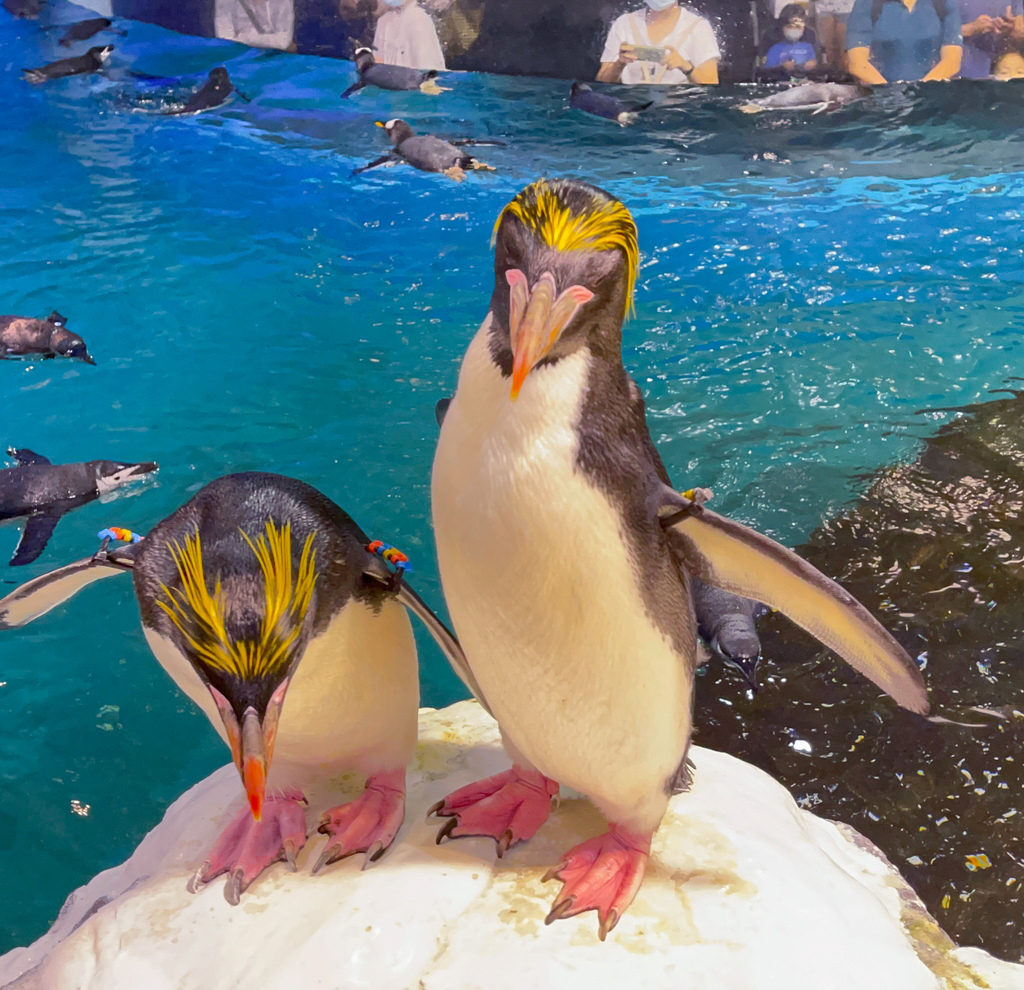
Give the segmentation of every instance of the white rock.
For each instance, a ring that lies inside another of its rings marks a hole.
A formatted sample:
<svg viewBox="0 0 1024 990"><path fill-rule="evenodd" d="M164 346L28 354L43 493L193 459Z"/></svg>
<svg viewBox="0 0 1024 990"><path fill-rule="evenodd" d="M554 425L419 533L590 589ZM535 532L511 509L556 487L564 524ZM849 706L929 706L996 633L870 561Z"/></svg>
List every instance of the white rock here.
<svg viewBox="0 0 1024 990"><path fill-rule="evenodd" d="M73 893L52 930L31 946L0 956L0 986L46 990L138 990L344 988L448 990L563 987L746 990L965 990L1024 987L1024 967L999 962L977 949L956 950L890 864L858 833L801 811L781 786L756 768L723 754L695 747L696 781L692 791L676 798L656 839L648 877L632 907L603 945L598 941L593 913L544 927L543 920L558 884L541 885L540 876L574 843L601 830L602 819L587 801L569 795L536 838L496 860L491 840L466 839L434 845L438 822L425 820L426 809L454 788L507 767L493 721L472 702L420 713L421 741L410 782L407 822L388 855L366 872L355 856L313 878L308 872L324 840L315 835L301 855L297 874L279 864L262 876L234 909L223 898L221 880L194 896L185 885L229 816L243 803L235 768L226 766L178 799L129 860ZM353 792L351 781L333 793L310 794L312 825L323 808Z"/></svg>

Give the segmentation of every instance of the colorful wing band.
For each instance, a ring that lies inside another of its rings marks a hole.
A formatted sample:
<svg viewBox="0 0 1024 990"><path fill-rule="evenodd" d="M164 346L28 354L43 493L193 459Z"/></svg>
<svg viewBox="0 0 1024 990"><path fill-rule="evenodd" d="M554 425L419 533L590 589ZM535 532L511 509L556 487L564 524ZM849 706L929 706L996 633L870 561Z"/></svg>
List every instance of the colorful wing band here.
<svg viewBox="0 0 1024 990"><path fill-rule="evenodd" d="M411 572L412 568L406 555L396 548L376 539L367 545L367 550L381 557L398 571L405 573Z"/></svg>
<svg viewBox="0 0 1024 990"><path fill-rule="evenodd" d="M108 540L115 540L123 542L129 542L133 544L140 542L143 538L140 534L135 533L128 529L120 527L110 527L99 532L98 537L101 541Z"/></svg>

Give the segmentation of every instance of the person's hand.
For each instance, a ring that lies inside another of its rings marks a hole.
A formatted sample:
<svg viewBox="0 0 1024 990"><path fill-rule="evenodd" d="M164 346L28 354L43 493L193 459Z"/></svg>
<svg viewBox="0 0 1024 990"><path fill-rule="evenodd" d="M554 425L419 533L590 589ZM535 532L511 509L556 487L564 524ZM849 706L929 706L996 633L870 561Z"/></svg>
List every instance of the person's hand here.
<svg viewBox="0 0 1024 990"><path fill-rule="evenodd" d="M967 23L962 26L962 35L969 37L979 34L990 32L996 29L996 23L993 18L988 15L983 14L978 16L975 20Z"/></svg>
<svg viewBox="0 0 1024 990"><path fill-rule="evenodd" d="M666 54L662 60L662 65L669 69L677 69L687 73L691 72L694 67L692 63L683 59L676 49L672 47L667 47Z"/></svg>
<svg viewBox="0 0 1024 990"><path fill-rule="evenodd" d="M805 71L810 71L816 68L817 64L816 60L812 59L806 62L803 67Z"/></svg>
<svg viewBox="0 0 1024 990"><path fill-rule="evenodd" d="M795 69L795 62L792 60L786 60L781 65L786 71L791 72Z"/></svg>
<svg viewBox="0 0 1024 990"><path fill-rule="evenodd" d="M1005 13L995 20L995 29L1002 34L1008 34L1012 32L1014 28L1014 20L1010 6L1008 5L1005 10Z"/></svg>
<svg viewBox="0 0 1024 990"><path fill-rule="evenodd" d="M618 59L619 64L627 65L637 60L636 57L633 44L623 43L620 47Z"/></svg>

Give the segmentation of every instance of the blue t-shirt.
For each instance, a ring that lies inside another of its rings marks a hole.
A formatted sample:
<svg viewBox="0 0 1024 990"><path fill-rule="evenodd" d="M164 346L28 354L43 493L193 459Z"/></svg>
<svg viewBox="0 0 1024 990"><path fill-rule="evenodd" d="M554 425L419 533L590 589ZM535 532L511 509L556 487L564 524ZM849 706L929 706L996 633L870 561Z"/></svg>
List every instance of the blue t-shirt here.
<svg viewBox="0 0 1024 990"><path fill-rule="evenodd" d="M919 80L931 70L939 60L941 46L962 45L960 15L956 0L948 0L945 20L939 20L933 0L916 0L912 11L900 0L885 0L875 24L871 20L873 0L855 0L847 25L846 48L870 47L870 61L888 82Z"/></svg>
<svg viewBox="0 0 1024 990"><path fill-rule="evenodd" d="M814 46L803 40L795 42L784 41L774 44L766 54L765 67L770 68L781 66L784 62L791 61L800 66L809 61L817 60Z"/></svg>
<svg viewBox="0 0 1024 990"><path fill-rule="evenodd" d="M991 74L994 50L998 39L992 31L963 39L963 56L960 77L973 79L986 78ZM959 10L962 24L966 24L985 14L995 18L1005 16L1007 6L1011 7L1011 16L1019 16L1024 14L1024 0L959 0Z"/></svg>

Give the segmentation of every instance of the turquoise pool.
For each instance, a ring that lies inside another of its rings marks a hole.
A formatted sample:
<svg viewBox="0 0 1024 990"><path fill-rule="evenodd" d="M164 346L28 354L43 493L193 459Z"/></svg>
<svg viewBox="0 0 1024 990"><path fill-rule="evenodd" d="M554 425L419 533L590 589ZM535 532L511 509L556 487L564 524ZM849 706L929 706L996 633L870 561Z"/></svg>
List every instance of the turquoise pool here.
<svg viewBox="0 0 1024 990"><path fill-rule="evenodd" d="M877 467L910 459L949 413L932 410L975 402L1020 373L1024 321L1024 88L1013 83L934 87L876 95L835 115L739 114L740 93L670 94L628 130L568 110L568 85L554 80L454 76L444 97L370 92L339 102L353 72L348 63L256 51L126 23L107 75L29 87L15 70L56 58L55 37L0 14L0 162L0 312L39 316L58 308L87 342L98 364L0 362L0 444L32 448L58 462L103 458L161 463L156 480L66 516L39 562L0 578L15 583L94 550L96 531L112 523L144 532L207 481L227 472L260 468L296 476L326 491L372 533L411 555L416 589L442 609L429 521L429 472L435 438L434 403L452 390L463 349L486 310L491 281L490 229L499 210L518 189L540 175L578 175L620 196L638 219L642 257L635 316L626 327L624 361L647 393L652 432L676 482L715 488L715 506L793 546L850 501ZM72 887L123 859L176 796L227 758L210 725L174 688L145 647L128 580L99 583L57 612L0 642L0 842L7 894L0 912L0 952L41 935ZM372 122L397 116L439 134L500 138L508 146L478 151L499 170L459 184L403 166L350 178L350 170L383 152L383 134ZM166 119L132 110L145 92L127 69L196 81L220 63L252 99L197 118ZM464 694L432 643L420 637L423 704L443 705ZM0 528L0 555L13 552L18 527Z"/></svg>

